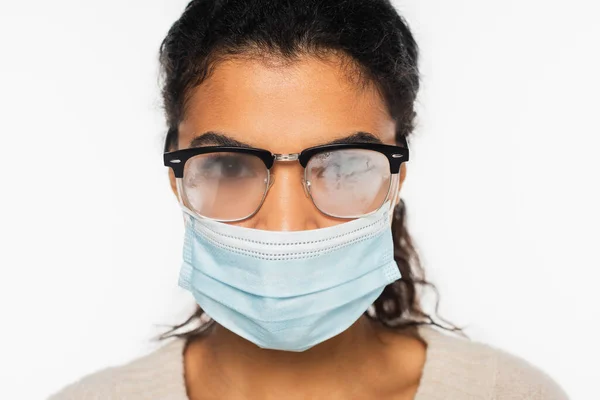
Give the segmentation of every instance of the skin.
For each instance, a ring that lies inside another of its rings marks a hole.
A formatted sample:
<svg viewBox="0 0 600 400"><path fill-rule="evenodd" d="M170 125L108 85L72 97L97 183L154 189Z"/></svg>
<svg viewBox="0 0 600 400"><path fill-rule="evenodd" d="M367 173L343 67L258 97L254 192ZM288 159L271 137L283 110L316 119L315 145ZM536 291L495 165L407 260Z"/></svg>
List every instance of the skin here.
<svg viewBox="0 0 600 400"><path fill-rule="evenodd" d="M179 127L179 148L189 147L194 138L208 131L218 131L232 138L275 153L291 153L349 135L357 131L370 132L386 144L394 144L395 122L388 113L382 99L374 88L360 89L346 78L346 72L335 58L324 60L305 56L292 64L269 64L248 58L232 59L220 63L212 76L193 91L183 120ZM310 398L345 399L353 398L414 399L425 361L426 345L408 331L393 332L370 321L364 316L344 332L304 352L297 353L262 349L217 324L208 336L190 341L185 352L185 380L189 399L306 399ZM323 228L348 221L326 216L319 212L304 192L301 182L303 168L297 163L276 163L272 170L276 178L260 210L253 217L230 224L269 230L301 230ZM402 163L400 179L403 184L406 174L406 164ZM170 177L173 192L178 196L172 171Z"/></svg>

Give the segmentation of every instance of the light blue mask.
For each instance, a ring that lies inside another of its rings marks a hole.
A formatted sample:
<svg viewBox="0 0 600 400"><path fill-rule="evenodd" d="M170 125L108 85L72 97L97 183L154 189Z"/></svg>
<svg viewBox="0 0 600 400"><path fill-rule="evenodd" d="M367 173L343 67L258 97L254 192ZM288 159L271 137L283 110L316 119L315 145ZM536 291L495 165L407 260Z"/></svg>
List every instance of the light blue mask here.
<svg viewBox="0 0 600 400"><path fill-rule="evenodd" d="M185 225L184 260L180 272L179 285L192 293L196 301L211 318L229 330L263 348L291 351L303 351L337 335L351 326L379 296L385 287L401 277L398 267L393 258L393 244L390 226L389 201L374 213L348 222L325 228L300 231L271 231L248 228L196 217L184 209Z"/></svg>

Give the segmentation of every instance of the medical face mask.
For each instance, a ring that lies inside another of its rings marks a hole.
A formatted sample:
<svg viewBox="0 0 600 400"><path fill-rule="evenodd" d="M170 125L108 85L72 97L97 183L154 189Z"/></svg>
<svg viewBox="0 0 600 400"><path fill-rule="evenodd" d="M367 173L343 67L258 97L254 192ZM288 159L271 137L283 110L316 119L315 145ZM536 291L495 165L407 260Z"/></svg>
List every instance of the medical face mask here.
<svg viewBox="0 0 600 400"><path fill-rule="evenodd" d="M337 335L351 326L381 294L385 286L402 277L393 256L393 243L390 225L390 210L388 202L374 213L330 227L300 231L270 231L237 226L195 216L184 209L185 228L184 259L180 272L179 285L192 293L196 301L209 316L224 327L262 348L290 351L303 351Z"/></svg>

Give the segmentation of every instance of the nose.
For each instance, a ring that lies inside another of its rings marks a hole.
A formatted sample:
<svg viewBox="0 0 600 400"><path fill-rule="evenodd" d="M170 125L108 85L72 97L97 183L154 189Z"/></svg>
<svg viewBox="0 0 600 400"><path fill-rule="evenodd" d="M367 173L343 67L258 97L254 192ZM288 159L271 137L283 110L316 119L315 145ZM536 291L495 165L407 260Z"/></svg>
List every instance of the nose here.
<svg viewBox="0 0 600 400"><path fill-rule="evenodd" d="M322 214L314 205L303 187L303 176L304 170L298 162L286 163L276 163L271 170L271 184L261 207L255 215L250 218L244 225L258 229L277 231L295 231L321 228L335 224L330 218Z"/></svg>

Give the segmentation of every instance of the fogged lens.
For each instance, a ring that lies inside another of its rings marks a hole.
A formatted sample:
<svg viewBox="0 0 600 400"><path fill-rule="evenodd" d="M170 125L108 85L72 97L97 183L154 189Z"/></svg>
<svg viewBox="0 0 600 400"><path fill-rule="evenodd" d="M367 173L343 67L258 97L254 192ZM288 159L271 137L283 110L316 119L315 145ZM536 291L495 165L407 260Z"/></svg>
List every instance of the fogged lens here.
<svg viewBox="0 0 600 400"><path fill-rule="evenodd" d="M184 203L188 208L202 216L222 220L233 220L248 217L258 209L266 192L268 176L268 171L262 160L254 155L229 152L221 152L197 155L187 161L185 165L183 180Z"/></svg>
<svg viewBox="0 0 600 400"><path fill-rule="evenodd" d="M391 176L389 162L384 154L372 150L360 149L344 149L321 153L312 157L309 161L306 168L306 180L310 182L310 193L317 208L327 214L338 217L357 217L376 210L383 204L387 196L391 181Z"/></svg>

